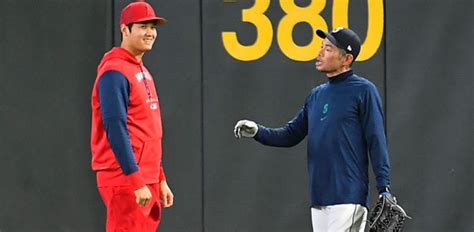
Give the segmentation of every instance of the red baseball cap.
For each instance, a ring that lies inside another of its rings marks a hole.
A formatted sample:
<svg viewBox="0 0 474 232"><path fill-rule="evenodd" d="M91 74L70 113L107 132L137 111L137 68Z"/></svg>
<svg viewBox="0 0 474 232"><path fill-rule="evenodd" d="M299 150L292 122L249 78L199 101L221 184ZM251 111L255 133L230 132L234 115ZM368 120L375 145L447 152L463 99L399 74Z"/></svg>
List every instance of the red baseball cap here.
<svg viewBox="0 0 474 232"><path fill-rule="evenodd" d="M162 24L166 23L166 19L156 16L156 15L151 5L143 1L139 1L141 2L135 2L131 3L124 8L121 13L120 22L120 24L124 24L126 25L131 23L135 23L149 21L156 21L156 24Z"/></svg>

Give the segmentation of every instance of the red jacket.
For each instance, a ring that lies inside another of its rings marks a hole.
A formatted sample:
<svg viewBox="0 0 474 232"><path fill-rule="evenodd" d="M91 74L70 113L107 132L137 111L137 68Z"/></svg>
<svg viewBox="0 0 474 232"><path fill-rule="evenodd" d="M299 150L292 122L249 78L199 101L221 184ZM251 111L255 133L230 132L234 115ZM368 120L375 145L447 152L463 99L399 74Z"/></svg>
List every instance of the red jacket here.
<svg viewBox="0 0 474 232"><path fill-rule="evenodd" d="M162 156L162 128L161 115L158 98L152 76L144 66L142 62L138 62L134 56L125 49L116 47L104 55L104 56L98 67L97 77L93 87L92 98L92 120L91 139L92 161L92 168L97 174L97 183L99 187L104 186L135 185L138 189L146 184L158 183L165 179L161 162ZM100 76L105 72L111 70L120 71L128 80L130 87L127 121L127 126L129 133L132 147L139 170L127 176L123 173L110 145L105 132L102 120L98 90L98 81Z"/></svg>

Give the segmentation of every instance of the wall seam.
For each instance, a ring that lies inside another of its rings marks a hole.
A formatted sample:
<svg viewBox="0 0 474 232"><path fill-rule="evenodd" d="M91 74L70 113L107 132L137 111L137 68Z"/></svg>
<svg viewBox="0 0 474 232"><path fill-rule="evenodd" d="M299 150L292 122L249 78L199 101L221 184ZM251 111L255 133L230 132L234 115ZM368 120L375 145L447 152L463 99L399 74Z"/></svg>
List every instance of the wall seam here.
<svg viewBox="0 0 474 232"><path fill-rule="evenodd" d="M204 65L203 42L203 0L200 0L199 3L200 19L199 17L200 25L200 67L201 89L201 184L201 221L202 225L201 230L203 232L207 231L205 229L205 167L204 139Z"/></svg>
<svg viewBox="0 0 474 232"><path fill-rule="evenodd" d="M115 27L115 1L113 0L111 2L111 18L112 16L111 23L111 29L112 27L111 34L111 47L114 47L115 45Z"/></svg>
<svg viewBox="0 0 474 232"><path fill-rule="evenodd" d="M387 13L386 8L387 10L386 3L387 1L383 0L384 12L384 28L383 32L384 40L383 49L384 53L383 57L384 69L384 79L383 77L384 83L384 109L383 107L385 117L384 124L387 143L388 146L388 126L387 128L388 122L388 104L387 106L388 100L388 94L387 73L387 30L386 26L387 26L386 18Z"/></svg>

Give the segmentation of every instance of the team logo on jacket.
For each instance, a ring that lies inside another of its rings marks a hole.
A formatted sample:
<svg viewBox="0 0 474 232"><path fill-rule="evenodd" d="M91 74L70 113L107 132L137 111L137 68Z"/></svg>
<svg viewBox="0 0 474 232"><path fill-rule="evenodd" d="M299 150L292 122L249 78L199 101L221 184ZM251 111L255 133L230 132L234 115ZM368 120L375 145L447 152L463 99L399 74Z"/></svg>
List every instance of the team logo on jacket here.
<svg viewBox="0 0 474 232"><path fill-rule="evenodd" d="M329 109L329 105L326 103L323 107L321 116L320 121L322 121L326 119L327 118L327 114Z"/></svg>
<svg viewBox="0 0 474 232"><path fill-rule="evenodd" d="M151 76L146 72L138 72L140 73L136 73L135 76L137 78L138 82L141 82L142 79L145 78L148 80L152 80Z"/></svg>

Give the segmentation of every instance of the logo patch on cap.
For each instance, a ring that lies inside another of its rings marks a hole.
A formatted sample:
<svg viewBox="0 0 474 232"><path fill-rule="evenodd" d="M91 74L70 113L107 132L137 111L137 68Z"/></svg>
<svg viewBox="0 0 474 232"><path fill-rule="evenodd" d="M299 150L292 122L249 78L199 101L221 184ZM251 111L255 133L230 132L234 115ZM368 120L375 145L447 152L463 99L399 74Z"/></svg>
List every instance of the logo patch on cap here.
<svg viewBox="0 0 474 232"><path fill-rule="evenodd" d="M343 29L343 27L339 27L335 29L331 32L333 33L336 33L341 30Z"/></svg>
<svg viewBox="0 0 474 232"><path fill-rule="evenodd" d="M352 51L352 48L349 44L347 48L348 51Z"/></svg>

